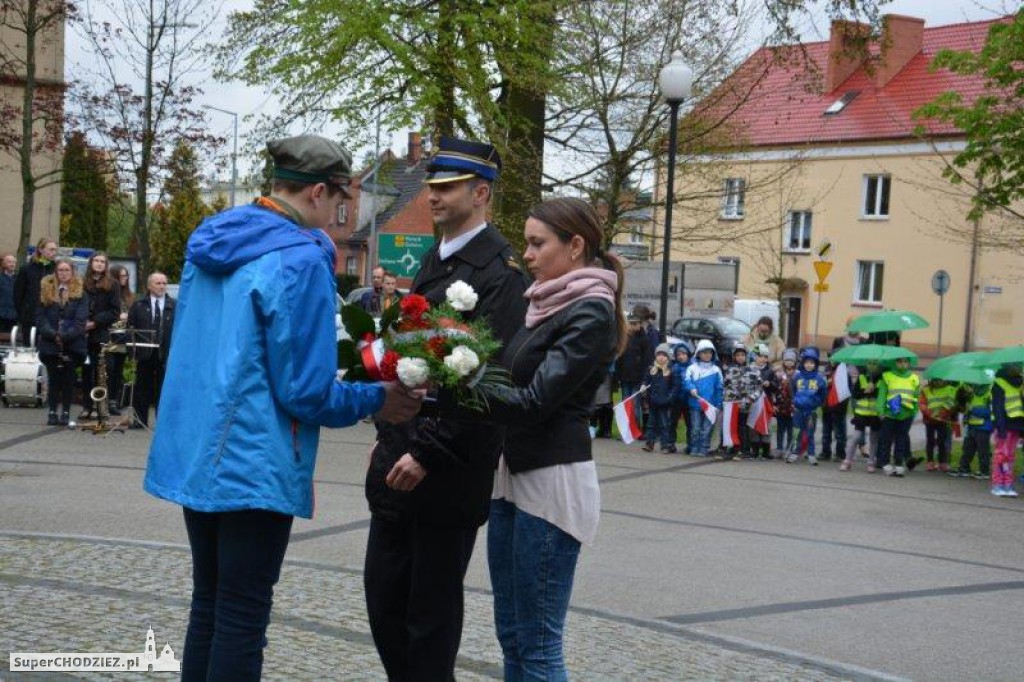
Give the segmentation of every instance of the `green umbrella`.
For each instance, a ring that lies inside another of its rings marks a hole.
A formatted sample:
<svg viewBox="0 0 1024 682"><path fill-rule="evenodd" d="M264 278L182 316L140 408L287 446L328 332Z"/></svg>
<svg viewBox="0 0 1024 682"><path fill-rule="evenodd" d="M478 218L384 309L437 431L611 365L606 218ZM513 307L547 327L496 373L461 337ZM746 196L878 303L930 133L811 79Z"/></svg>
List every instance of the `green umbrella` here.
<svg viewBox="0 0 1024 682"><path fill-rule="evenodd" d="M945 381L987 385L994 383L995 373L992 369L987 369L966 364L949 363L936 367L936 362L924 373L925 379L939 379Z"/></svg>
<svg viewBox="0 0 1024 682"><path fill-rule="evenodd" d="M916 365L918 358L914 353L906 349L899 347L874 344L860 344L851 346L845 346L830 356L829 360L834 363L843 362L859 365L869 361L890 362L903 358L909 359L912 365Z"/></svg>
<svg viewBox="0 0 1024 682"><path fill-rule="evenodd" d="M853 320L848 327L848 331L852 333L869 333L920 329L929 327L929 323L918 314L907 311L885 311L863 315Z"/></svg>
<svg viewBox="0 0 1024 682"><path fill-rule="evenodd" d="M987 352L975 351L977 352L965 352L939 358L932 362L925 374L925 378L932 378L928 372L934 372L943 373L948 369L954 367L984 368L989 365L989 358L991 354ZM944 378L935 374L934 378Z"/></svg>
<svg viewBox="0 0 1024 682"><path fill-rule="evenodd" d="M989 366L995 365L1012 364L1024 364L1024 345L1008 347L986 354L985 364Z"/></svg>

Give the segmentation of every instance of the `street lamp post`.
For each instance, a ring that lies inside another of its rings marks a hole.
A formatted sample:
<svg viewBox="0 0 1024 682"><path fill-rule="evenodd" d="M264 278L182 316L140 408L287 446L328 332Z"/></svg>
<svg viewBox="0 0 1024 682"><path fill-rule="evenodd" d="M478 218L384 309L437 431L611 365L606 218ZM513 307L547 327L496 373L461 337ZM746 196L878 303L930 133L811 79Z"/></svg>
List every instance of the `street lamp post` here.
<svg viewBox="0 0 1024 682"><path fill-rule="evenodd" d="M230 203L233 208L236 204L237 170L238 127L238 113L210 105L203 105L203 108L233 116L233 141L232 164L232 170L230 194Z"/></svg>
<svg viewBox="0 0 1024 682"><path fill-rule="evenodd" d="M678 110L683 101L690 96L693 78L692 71L685 65L680 51L674 51L669 63L662 68L659 75L659 86L663 97L670 109L670 118L665 207L665 215L660 310L660 322L662 334L667 336L668 328L667 320L672 216L674 199L675 166L677 151L677 126Z"/></svg>

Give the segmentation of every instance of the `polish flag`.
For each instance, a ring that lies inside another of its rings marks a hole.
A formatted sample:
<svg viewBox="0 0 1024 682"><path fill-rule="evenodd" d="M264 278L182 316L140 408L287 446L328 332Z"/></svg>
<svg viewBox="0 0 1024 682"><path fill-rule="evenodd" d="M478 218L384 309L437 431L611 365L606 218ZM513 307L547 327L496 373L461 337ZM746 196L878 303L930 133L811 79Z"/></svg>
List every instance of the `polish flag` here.
<svg viewBox="0 0 1024 682"><path fill-rule="evenodd" d="M739 402L730 401L724 403L722 412L723 416L722 427L722 438L723 446L727 447L731 447L740 445L740 430L741 426L740 419L740 406Z"/></svg>
<svg viewBox="0 0 1024 682"><path fill-rule="evenodd" d="M834 370L832 379L832 384L829 389L827 400L828 407L834 407L845 400L851 398L851 392L849 386L849 375L846 363L841 363Z"/></svg>
<svg viewBox="0 0 1024 682"><path fill-rule="evenodd" d="M643 431L639 424L640 421L638 417L639 409L637 402L638 397L642 390L626 398L621 402L614 406L614 412L616 423L620 436L624 443L629 444L642 437Z"/></svg>
<svg viewBox="0 0 1024 682"><path fill-rule="evenodd" d="M703 398L698 398L701 411L713 426L717 420L718 413L718 409L716 408Z"/></svg>
<svg viewBox="0 0 1024 682"><path fill-rule="evenodd" d="M751 406L751 410L747 421L747 425L759 433L766 436L769 434L769 426L774 413L773 406L766 396L762 393L761 397Z"/></svg>

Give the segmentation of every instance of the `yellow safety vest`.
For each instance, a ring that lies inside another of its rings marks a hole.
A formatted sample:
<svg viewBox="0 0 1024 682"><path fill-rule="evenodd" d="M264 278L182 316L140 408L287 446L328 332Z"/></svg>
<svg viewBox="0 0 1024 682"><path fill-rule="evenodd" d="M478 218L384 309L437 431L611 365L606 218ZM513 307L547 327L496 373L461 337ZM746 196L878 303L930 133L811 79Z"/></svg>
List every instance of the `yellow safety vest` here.
<svg viewBox="0 0 1024 682"><path fill-rule="evenodd" d="M876 401L877 395L871 396L863 395L854 402L854 415L864 417L876 417L879 415ZM858 378L858 383L862 392L866 390L870 382L865 374L860 374Z"/></svg>
<svg viewBox="0 0 1024 682"><path fill-rule="evenodd" d="M901 399L900 403L902 408L915 409L917 404L920 384L920 378L915 374L911 373L905 377L901 377L891 372L885 372L882 377L887 386L889 399L898 394Z"/></svg>
<svg viewBox="0 0 1024 682"><path fill-rule="evenodd" d="M922 390L927 400L929 411L933 414L937 414L944 411L951 413L955 408L956 387L947 385L940 388L934 388L927 386Z"/></svg>
<svg viewBox="0 0 1024 682"><path fill-rule="evenodd" d="M991 392L990 390L980 395L972 395L971 399L968 405L968 414L967 421L968 425L983 425L991 416ZM974 414L974 408L986 408L984 416Z"/></svg>
<svg viewBox="0 0 1024 682"><path fill-rule="evenodd" d="M1024 404L1022 404L1022 389L1011 384L1003 378L996 378L995 383L1000 386L1004 393L1004 405L1007 418L1024 418Z"/></svg>

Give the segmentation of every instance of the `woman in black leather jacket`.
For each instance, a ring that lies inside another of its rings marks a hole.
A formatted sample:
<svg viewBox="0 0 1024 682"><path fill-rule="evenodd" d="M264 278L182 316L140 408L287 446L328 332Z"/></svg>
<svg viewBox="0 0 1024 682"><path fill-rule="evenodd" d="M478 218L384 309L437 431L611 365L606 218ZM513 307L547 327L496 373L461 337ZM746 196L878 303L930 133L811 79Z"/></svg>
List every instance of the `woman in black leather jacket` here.
<svg viewBox="0 0 1024 682"><path fill-rule="evenodd" d="M86 350L85 328L89 306L88 299L70 261L57 259L54 266L54 274L46 276L40 282L40 302L36 310L35 324L39 336L38 347L40 359L47 368L49 385L48 390L48 425L70 425L69 413L73 390L76 368L82 364ZM62 409L59 419L56 412L59 401Z"/></svg>
<svg viewBox="0 0 1024 682"><path fill-rule="evenodd" d="M603 233L599 217L589 204L577 199L553 199L532 209L526 222L524 262L536 279L525 293L529 303L524 327L509 343L502 357L512 376L513 386L488 388L490 419L507 425L503 453L496 473L488 533L488 557L495 602L496 632L504 654L506 680L557 680L566 678L562 649L562 633L581 544L588 544L595 536L600 507L597 473L592 457L589 418L595 393L624 342L624 322L621 307L622 268L614 256L600 252Z"/></svg>
<svg viewBox="0 0 1024 682"><path fill-rule="evenodd" d="M89 317L86 324L88 364L83 368L83 411L79 416L79 420L91 418L93 410L98 408L91 399L91 393L98 380L99 364L102 346L110 340L109 328L119 319L121 311L120 286L110 275L107 254L97 250L88 260L84 282L84 288L89 298ZM108 369L108 396L112 396L110 382L112 356L108 355L104 358Z"/></svg>

